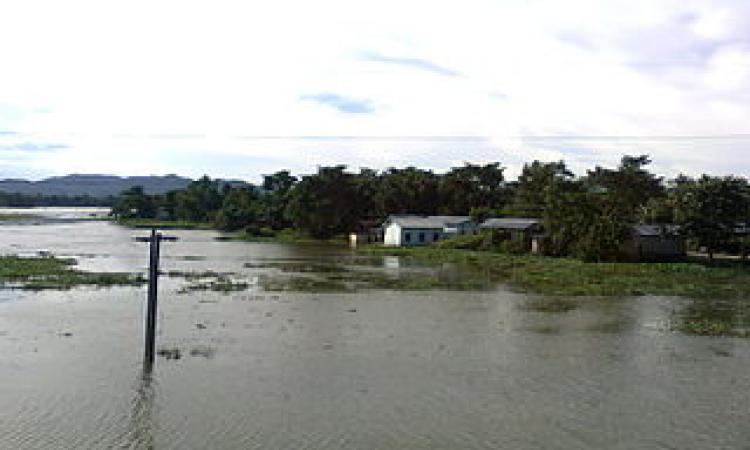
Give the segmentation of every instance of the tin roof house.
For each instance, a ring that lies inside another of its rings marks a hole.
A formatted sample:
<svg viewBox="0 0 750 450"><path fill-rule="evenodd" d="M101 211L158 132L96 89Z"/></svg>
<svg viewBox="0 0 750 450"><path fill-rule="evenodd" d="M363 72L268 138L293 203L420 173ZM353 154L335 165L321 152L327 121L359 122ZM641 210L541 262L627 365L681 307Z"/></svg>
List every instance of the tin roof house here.
<svg viewBox="0 0 750 450"><path fill-rule="evenodd" d="M635 262L640 261L665 261L678 260L686 256L686 247L685 240L678 226L670 224L641 224L632 226L630 238L623 244L621 250L624 255L626 260Z"/></svg>
<svg viewBox="0 0 750 450"><path fill-rule="evenodd" d="M507 217L501 218L489 218L482 222L479 226L480 231L502 233L507 236L510 240L517 242L522 248L533 253L540 253L541 241L544 237L539 219L529 218Z"/></svg>
<svg viewBox="0 0 750 450"><path fill-rule="evenodd" d="M427 245L439 240L458 235L473 234L476 229L476 224L469 216L429 216L407 215L390 215L383 224L384 236L383 243L387 246L410 246Z"/></svg>

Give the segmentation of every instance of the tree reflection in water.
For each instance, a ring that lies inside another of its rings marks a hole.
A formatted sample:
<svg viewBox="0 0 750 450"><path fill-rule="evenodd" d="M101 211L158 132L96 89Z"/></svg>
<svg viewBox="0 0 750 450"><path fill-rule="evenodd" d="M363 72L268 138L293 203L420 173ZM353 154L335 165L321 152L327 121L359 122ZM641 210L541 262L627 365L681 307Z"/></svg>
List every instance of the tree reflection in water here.
<svg viewBox="0 0 750 450"><path fill-rule="evenodd" d="M154 449L154 437L156 430L154 419L154 403L156 387L151 370L144 367L139 374L135 385L134 394L131 403L131 407L130 422L127 431L129 448L138 449Z"/></svg>

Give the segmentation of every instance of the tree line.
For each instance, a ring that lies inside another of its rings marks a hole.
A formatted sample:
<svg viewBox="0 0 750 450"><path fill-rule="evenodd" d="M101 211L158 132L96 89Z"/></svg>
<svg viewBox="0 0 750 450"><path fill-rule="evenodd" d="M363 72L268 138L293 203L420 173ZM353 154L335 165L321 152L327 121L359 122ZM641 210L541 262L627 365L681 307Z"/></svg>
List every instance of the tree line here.
<svg viewBox="0 0 750 450"><path fill-rule="evenodd" d="M113 206L116 200L115 196L97 197L86 195L53 195L31 194L4 192L0 192L0 207L87 207L92 206L109 207Z"/></svg>
<svg viewBox="0 0 750 450"><path fill-rule="evenodd" d="M361 223L381 221L390 214L470 215L479 221L492 215L539 218L549 235L546 253L557 256L574 256L589 260L611 260L629 235L631 225L639 223L672 223L680 225L683 233L696 245L705 247L709 253L731 250L738 245L737 230L739 223L750 222L750 186L746 177L702 175L696 178L681 175L670 181L649 172L650 158L646 155L635 156L625 155L616 168L596 167L576 177L563 161L549 162L534 161L526 164L517 180L506 180L504 167L498 162L480 165L466 163L441 174L414 167L392 168L382 171L364 168L355 173L343 165L321 167L313 174L294 176L287 170L264 176L261 185L229 186L205 176L185 188L162 195L147 195L138 186L124 192L112 207L112 214L122 218L155 218L210 223L222 230L243 230L251 234L268 234L292 227L317 238L327 238L356 229Z"/></svg>

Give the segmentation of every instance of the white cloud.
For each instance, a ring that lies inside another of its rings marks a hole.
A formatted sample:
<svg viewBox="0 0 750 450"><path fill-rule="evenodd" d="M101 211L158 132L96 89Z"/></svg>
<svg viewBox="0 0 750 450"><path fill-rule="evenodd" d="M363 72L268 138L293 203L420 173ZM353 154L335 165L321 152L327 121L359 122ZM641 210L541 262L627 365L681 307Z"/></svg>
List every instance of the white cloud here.
<svg viewBox="0 0 750 450"><path fill-rule="evenodd" d="M592 136L682 136L750 133L750 86L749 7L741 1L520 1L384 1L367 3L338 0L314 2L172 1L146 2L24 0L0 3L0 130L14 130L42 142L61 142L71 147L50 154L24 155L22 162L5 160L3 166L40 174L93 171L126 174L174 172L255 178L261 173L283 168L313 170L315 165L340 162L353 166L430 165L440 170L459 160L500 160L516 172L525 159L565 159L580 168L617 161L621 153L648 152L664 172L749 171L741 150L750 140L695 140L593 140L541 142L522 138L535 135ZM447 143L440 140L242 140L238 136L480 136L488 139ZM320 93L363 102L369 114L348 114L346 109L304 100ZM163 139L154 135L190 134L192 139Z"/></svg>

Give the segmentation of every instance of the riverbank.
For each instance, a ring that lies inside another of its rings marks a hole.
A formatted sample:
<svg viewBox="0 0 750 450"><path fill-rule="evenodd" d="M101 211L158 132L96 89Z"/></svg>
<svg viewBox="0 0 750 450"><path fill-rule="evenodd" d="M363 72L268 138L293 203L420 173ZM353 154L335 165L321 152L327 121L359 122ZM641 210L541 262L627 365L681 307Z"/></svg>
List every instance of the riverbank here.
<svg viewBox="0 0 750 450"><path fill-rule="evenodd" d="M23 213L14 214L0 213L0 222L5 222L24 221L28 220L37 219L41 216L31 214Z"/></svg>
<svg viewBox="0 0 750 450"><path fill-rule="evenodd" d="M215 228L212 223L205 222L183 221L177 221L154 219L135 218L131 219L126 219L120 218L115 220L116 223L126 227L138 229L150 229L154 228L159 229L193 229L210 230Z"/></svg>
<svg viewBox="0 0 750 450"><path fill-rule="evenodd" d="M73 268L75 260L58 258L51 256L25 257L12 256L0 256L0 289L55 290L62 290L84 285L101 287L119 285L131 286L144 284L147 280L140 274L97 272L85 272Z"/></svg>
<svg viewBox="0 0 750 450"><path fill-rule="evenodd" d="M714 267L691 262L669 263L587 263L568 258L556 258L532 255L516 255L488 252L451 249L419 248L391 248L379 246L366 246L357 250L361 253L371 255L393 256L436 264L443 263L465 264L483 271L487 277L500 281L527 291L546 295L569 296L635 296L646 295L679 296L695 298L750 298L750 265L730 264Z"/></svg>
<svg viewBox="0 0 750 450"><path fill-rule="evenodd" d="M179 221L151 219L116 219L116 223L122 226L138 229L150 229L154 228L164 230L175 229L198 230L214 230L223 233L217 240L232 241L259 242L271 242L306 245L345 245L346 241L343 235L327 239L317 239L295 229L272 230L264 228L255 234L244 231L224 231L217 229L215 225L209 222Z"/></svg>
<svg viewBox="0 0 750 450"><path fill-rule="evenodd" d="M545 295L566 296L629 296L652 295L679 296L695 298L750 298L750 265L739 262L727 262L713 266L692 262L656 263L587 263L571 258L557 258L533 255L516 255L496 252L426 247L398 248L369 245L355 249L358 254L378 256L394 256L434 264L448 263L466 265L481 271L484 280L472 280L471 286L487 283L500 282L521 290ZM219 239L253 242L274 242L299 245L345 245L345 239L340 236L326 240L315 239L296 230L287 229L258 235L242 232L233 232L222 235ZM162 221L150 219L128 219L116 221L121 225L138 228L183 229L215 229L211 223L176 221ZM418 283L423 288L429 288L429 283Z"/></svg>

